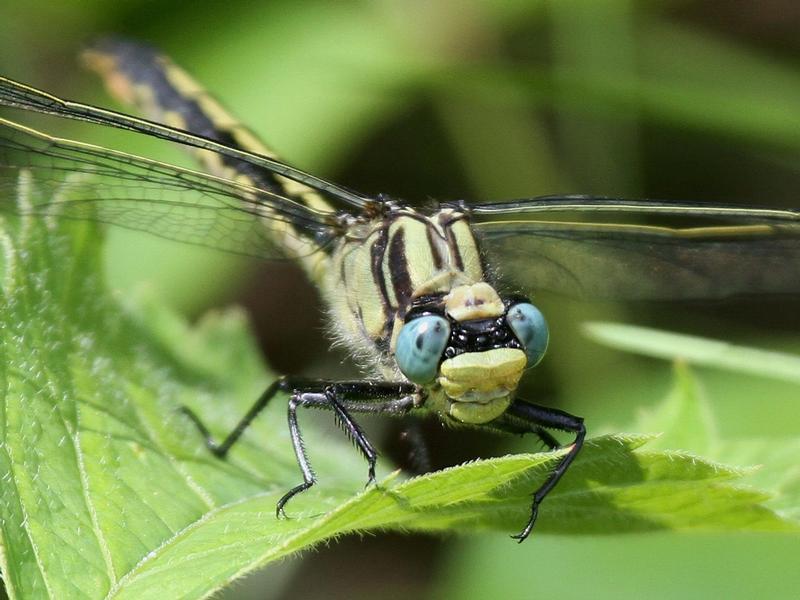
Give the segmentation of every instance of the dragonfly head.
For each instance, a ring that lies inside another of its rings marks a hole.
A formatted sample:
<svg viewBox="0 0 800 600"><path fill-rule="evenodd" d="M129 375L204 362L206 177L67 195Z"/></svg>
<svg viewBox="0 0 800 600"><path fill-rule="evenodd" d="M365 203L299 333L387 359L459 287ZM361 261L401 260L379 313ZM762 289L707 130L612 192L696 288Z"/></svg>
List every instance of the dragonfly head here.
<svg viewBox="0 0 800 600"><path fill-rule="evenodd" d="M449 293L420 298L410 308L394 342L394 356L401 371L410 381L438 390L443 401L442 410L457 421L474 424L486 423L500 416L508 407L525 369L538 364L546 351L549 335L547 324L541 312L525 299L517 298L503 300L489 284L482 282L454 287Z"/></svg>

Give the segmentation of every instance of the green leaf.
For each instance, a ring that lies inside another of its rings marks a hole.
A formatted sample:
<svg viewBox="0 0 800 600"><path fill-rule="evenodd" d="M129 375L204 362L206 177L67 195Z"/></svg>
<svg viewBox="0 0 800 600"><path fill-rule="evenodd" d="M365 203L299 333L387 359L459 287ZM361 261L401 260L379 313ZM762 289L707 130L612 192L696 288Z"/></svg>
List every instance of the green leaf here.
<svg viewBox="0 0 800 600"><path fill-rule="evenodd" d="M795 361L800 369L800 359L791 355L735 345L719 341L623 324L594 322L583 325L585 332L595 340L611 347L640 353L645 355L676 360L674 386L667 398L656 409L641 415L636 424L637 430L664 432L649 448L690 450L720 461L754 466L747 478L747 482L771 493L771 497L766 504L787 518L796 520L800 515L800 467L796 458L800 453L800 438L739 439L727 440L720 436L702 384L685 361L736 372L762 375L780 380L793 381L796 375L790 368Z"/></svg>
<svg viewBox="0 0 800 600"><path fill-rule="evenodd" d="M740 373L773 378L791 382L800 383L800 356L735 345L727 342L620 323L598 322L584 324L584 331L592 339L607 346L658 358L679 359L698 365L724 369Z"/></svg>
<svg viewBox="0 0 800 600"><path fill-rule="evenodd" d="M711 457L716 450L719 442L715 422L700 382L684 362L676 362L673 388L665 400L654 410L642 414L636 424L637 430L657 432L663 433L650 445L650 449L686 449ZM746 461L739 464L751 464Z"/></svg>
<svg viewBox="0 0 800 600"><path fill-rule="evenodd" d="M2 570L11 597L159 598L208 596L243 574L329 538L356 531L387 529L459 532L487 528L516 533L528 517L530 495L564 452L514 455L479 461L404 481L397 473L381 475L380 483L365 490L366 466L340 435L327 440L311 426L304 431L320 483L288 505L289 519L275 519L275 501L300 480L285 425L285 403L276 400L248 431L227 462L209 455L192 425L176 409L185 404L197 410L220 437L230 429L272 377L263 368L239 311L210 315L192 328L150 299L117 298L106 289L102 276L99 235L92 224L21 218L4 224L0 238L3 250L0 435ZM747 472L683 453L640 449L652 436L617 435L591 439L568 474L543 506L536 533L605 533L660 530L798 530L797 524L765 507L766 493L738 486L734 481ZM29 202L32 182L22 177L19 201Z"/></svg>

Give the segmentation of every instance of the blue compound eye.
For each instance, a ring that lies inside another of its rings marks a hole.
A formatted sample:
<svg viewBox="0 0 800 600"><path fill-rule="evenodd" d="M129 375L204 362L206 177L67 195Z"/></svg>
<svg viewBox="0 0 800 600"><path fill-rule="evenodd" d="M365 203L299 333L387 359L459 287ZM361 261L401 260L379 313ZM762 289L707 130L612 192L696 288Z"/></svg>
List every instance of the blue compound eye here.
<svg viewBox="0 0 800 600"><path fill-rule="evenodd" d="M411 381L418 384L424 384L432 382L436 376L440 360L450 338L450 327L447 319L434 315L426 315L414 319L405 324L398 335L395 353L395 358L402 373Z"/></svg>
<svg viewBox="0 0 800 600"><path fill-rule="evenodd" d="M506 321L522 345L528 358L528 366L534 366L540 362L546 351L549 339L549 329L546 321L541 311L530 303L520 303L512 306L507 312Z"/></svg>

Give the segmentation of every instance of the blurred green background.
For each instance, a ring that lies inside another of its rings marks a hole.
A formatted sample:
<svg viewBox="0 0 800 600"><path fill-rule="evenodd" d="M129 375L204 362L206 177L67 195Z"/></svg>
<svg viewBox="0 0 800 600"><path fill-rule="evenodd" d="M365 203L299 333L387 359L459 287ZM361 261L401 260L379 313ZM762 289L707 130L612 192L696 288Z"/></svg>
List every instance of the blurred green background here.
<svg viewBox="0 0 800 600"><path fill-rule="evenodd" d="M255 3L107 2L96 0L73 4L60 2L11 3L1 10L0 73L73 98L110 106L97 81L78 67L75 57L83 42L103 33L121 33L158 45L189 70L291 163L355 189L421 202L427 199L498 199L564 192L800 206L800 5L790 0L709 2L585 0L479 2L475 0L337 2L281 1ZM391 535L341 540L248 578L229 593L231 598L463 598L551 596L561 598L795 598L800 596L799 538L773 535L653 535L565 538L541 535L518 547L501 532L447 538ZM800 354L800 313L797 300L753 299L714 305L596 306L538 294L553 331L551 351L525 395L587 417L590 433L629 429L639 409L657 404L669 391L671 370L668 364L606 350L582 337L579 324L588 319L616 319ZM267 265L115 230L110 233L108 268L112 285L123 291L148 284L192 318L213 306L239 303L248 307L270 363L281 371L330 374L342 356L329 354L316 293L291 264ZM725 442L769 437L777 443L800 435L800 388L730 373L698 371ZM427 430L437 466L477 454L509 450L500 441L442 432L434 425ZM63 122L56 132L171 160L186 161L159 144ZM385 446L391 455L396 432L389 429Z"/></svg>

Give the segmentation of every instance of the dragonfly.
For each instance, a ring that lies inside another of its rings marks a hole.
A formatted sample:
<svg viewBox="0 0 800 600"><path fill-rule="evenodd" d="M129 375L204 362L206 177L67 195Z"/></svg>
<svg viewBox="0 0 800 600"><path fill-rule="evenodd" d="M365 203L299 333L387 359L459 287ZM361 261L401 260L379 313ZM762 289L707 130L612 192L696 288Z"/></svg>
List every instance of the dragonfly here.
<svg viewBox="0 0 800 600"><path fill-rule="evenodd" d="M257 136L237 120L190 75L157 50L139 42L114 37L100 40L83 52L84 62L101 76L112 95L144 113L143 118L64 99L10 79L0 77L0 106L125 130L183 147L195 156L203 170L195 170L96 145L60 138L8 119L0 119L0 172L10 176L26 170L35 174L39 192L26 209L33 214L95 220L176 240L266 259L288 258L297 262L322 292L331 339L347 347L365 378L349 381L280 377L267 388L224 440L216 440L198 414L183 408L210 452L223 460L261 411L276 397L288 396L288 426L302 481L279 499L275 515L280 518L288 501L318 482L305 450L296 414L300 408L330 410L368 463L368 483L374 482L377 452L353 414L434 416L449 424L533 436L561 455L540 486L532 492L528 519L514 538L521 542L532 532L541 504L566 473L583 446L586 430L583 418L517 397L521 380L545 357L549 338L548 320L529 298L543 289L585 299L662 300L719 299L745 295L800 293L800 209L561 195L492 202L441 201L420 208L392 197L363 195L281 162ZM573 440L563 447L552 431L569 434Z"/></svg>

